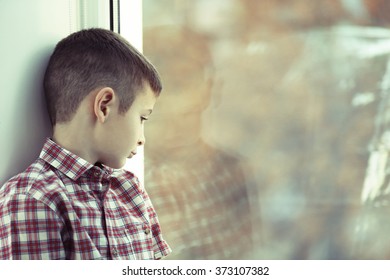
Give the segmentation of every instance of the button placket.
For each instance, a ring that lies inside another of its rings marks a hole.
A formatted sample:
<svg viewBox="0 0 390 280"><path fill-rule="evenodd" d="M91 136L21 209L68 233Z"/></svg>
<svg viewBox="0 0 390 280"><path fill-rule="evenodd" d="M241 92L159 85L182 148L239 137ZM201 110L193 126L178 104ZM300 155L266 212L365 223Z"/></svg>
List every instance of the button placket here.
<svg viewBox="0 0 390 280"><path fill-rule="evenodd" d="M118 252L115 246L112 250L112 253L113 257L118 257Z"/></svg>

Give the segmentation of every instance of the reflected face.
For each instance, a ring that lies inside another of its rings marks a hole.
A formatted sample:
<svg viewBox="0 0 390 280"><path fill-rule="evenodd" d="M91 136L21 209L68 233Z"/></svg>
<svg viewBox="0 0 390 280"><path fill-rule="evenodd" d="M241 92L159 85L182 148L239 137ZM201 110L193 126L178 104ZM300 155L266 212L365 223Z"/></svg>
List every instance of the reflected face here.
<svg viewBox="0 0 390 280"><path fill-rule="evenodd" d="M124 166L127 158L133 157L137 152L137 147L145 144L144 127L145 121L148 119L152 112L156 101L156 96L149 86L148 84L143 90L139 92L129 110L123 114L118 113L117 111L112 114L109 126L108 125L105 142L106 146L102 156L102 163L114 168L120 168Z"/></svg>
<svg viewBox="0 0 390 280"><path fill-rule="evenodd" d="M149 124L146 130L146 134L153 144L149 149L161 154L161 150L185 146L192 144L198 140L200 136L201 124L201 117L204 110L208 105L210 91L207 83L203 81L199 81L194 84L189 83L186 88L173 85L169 83L164 87L164 91L161 96L159 101L159 105L155 110L153 119Z"/></svg>
<svg viewBox="0 0 390 280"><path fill-rule="evenodd" d="M154 143L147 150L153 150L153 154L160 154L164 151L178 147L188 146L194 143L199 139L202 113L208 107L210 100L212 80L211 74L211 60L207 38L204 36L188 29L178 29L169 27L168 29L162 28L151 29L144 33L144 53L156 67L161 76L163 87L163 92L160 98L158 108L155 110L153 119L148 126L146 133L148 137Z"/></svg>

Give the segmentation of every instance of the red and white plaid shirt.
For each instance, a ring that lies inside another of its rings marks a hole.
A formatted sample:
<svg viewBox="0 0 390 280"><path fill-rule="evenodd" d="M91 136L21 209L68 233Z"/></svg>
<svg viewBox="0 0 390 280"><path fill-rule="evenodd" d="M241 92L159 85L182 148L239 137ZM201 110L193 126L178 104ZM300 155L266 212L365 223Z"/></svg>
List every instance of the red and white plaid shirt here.
<svg viewBox="0 0 390 280"><path fill-rule="evenodd" d="M160 226L154 209L147 194L140 186L138 179L130 172L123 170L112 169L102 165L93 165L61 147L51 140L47 139L39 158L22 173L9 180L0 190L0 259L159 259L169 254L171 250L168 245L162 238Z"/></svg>

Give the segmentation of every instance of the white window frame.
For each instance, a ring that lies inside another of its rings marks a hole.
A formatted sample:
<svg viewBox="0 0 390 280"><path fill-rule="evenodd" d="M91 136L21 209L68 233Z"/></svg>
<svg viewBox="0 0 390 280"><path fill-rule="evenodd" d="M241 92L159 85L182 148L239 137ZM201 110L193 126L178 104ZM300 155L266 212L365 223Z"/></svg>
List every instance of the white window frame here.
<svg viewBox="0 0 390 280"><path fill-rule="evenodd" d="M120 34L132 44L137 49L142 52L142 44L143 40L142 31L143 27L142 22L142 0L118 0L119 6L119 18ZM128 159L124 168L136 174L140 181L143 187L144 183L144 148L139 146L137 154L132 159Z"/></svg>

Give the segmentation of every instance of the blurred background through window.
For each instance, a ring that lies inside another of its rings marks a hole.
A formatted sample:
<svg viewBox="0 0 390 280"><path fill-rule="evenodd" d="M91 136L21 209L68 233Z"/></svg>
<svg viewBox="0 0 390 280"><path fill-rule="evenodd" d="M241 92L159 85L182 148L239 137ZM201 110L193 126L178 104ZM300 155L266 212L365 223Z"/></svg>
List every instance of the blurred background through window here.
<svg viewBox="0 0 390 280"><path fill-rule="evenodd" d="M390 258L389 185L389 166L388 153L390 146L389 114L390 72L390 2L385 0L270 0L266 1L244 0L143 0L144 54L156 65L163 79L163 92L146 127L145 168L145 184L159 215L165 237L173 249L172 259L364 259Z"/></svg>

